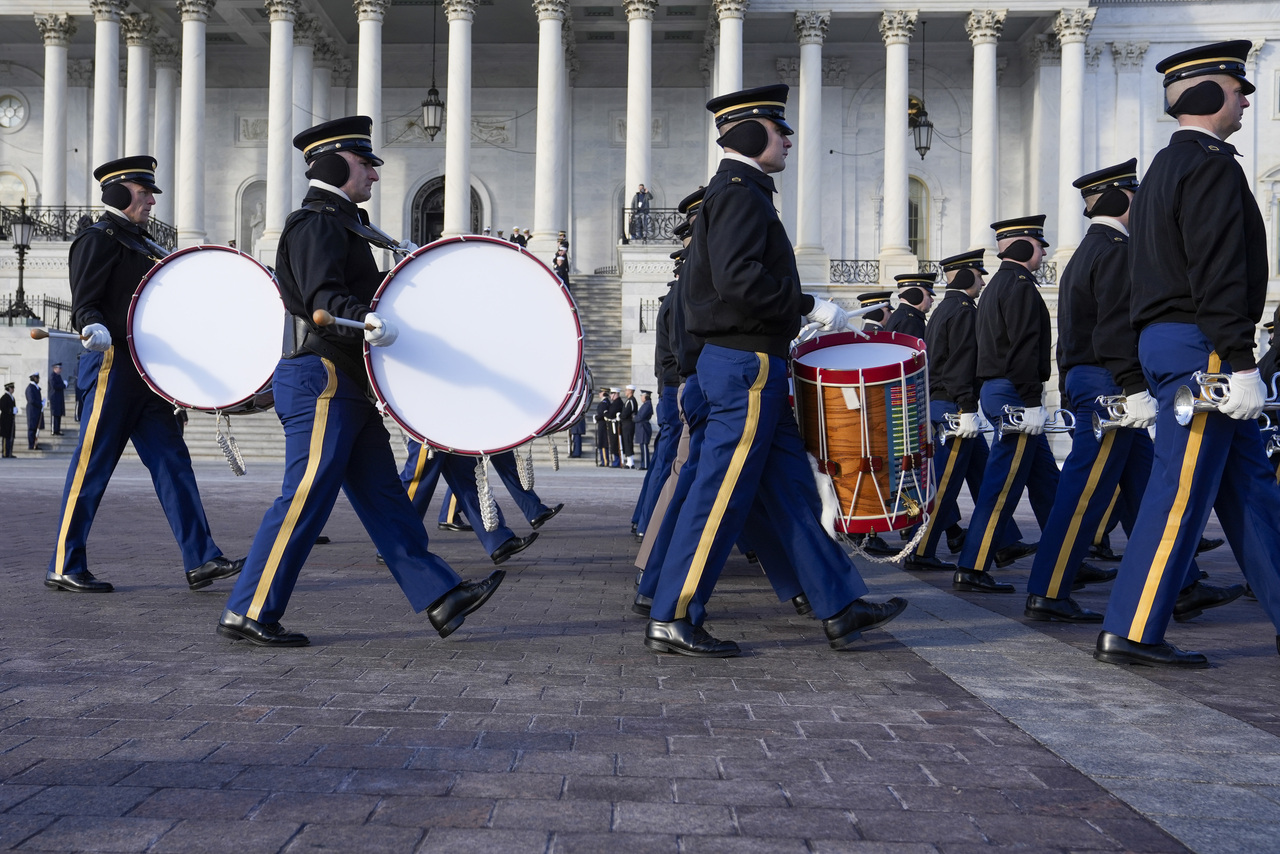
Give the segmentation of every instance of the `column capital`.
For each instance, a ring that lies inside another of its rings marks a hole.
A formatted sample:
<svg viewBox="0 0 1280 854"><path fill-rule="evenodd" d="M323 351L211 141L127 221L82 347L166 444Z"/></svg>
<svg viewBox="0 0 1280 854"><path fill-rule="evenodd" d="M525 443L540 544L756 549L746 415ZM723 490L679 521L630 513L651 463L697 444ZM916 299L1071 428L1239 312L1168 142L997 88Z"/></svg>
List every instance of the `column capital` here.
<svg viewBox="0 0 1280 854"><path fill-rule="evenodd" d="M847 83L850 63L848 59L836 58L824 58L822 65L823 84L830 86L843 86Z"/></svg>
<svg viewBox="0 0 1280 854"><path fill-rule="evenodd" d="M313 64L319 67L332 69L341 55L338 51L336 44L331 38L321 33L316 40L313 56Z"/></svg>
<svg viewBox="0 0 1280 854"><path fill-rule="evenodd" d="M265 0L263 6L266 11L271 22L296 22L301 10L300 0Z"/></svg>
<svg viewBox="0 0 1280 854"><path fill-rule="evenodd" d="M126 6L124 0L90 0L89 6L96 22L114 22L119 23L121 14Z"/></svg>
<svg viewBox="0 0 1280 854"><path fill-rule="evenodd" d="M121 20L126 39L127 46L134 47L149 47L158 31L158 27L151 15L145 13L131 14L123 15Z"/></svg>
<svg viewBox="0 0 1280 854"><path fill-rule="evenodd" d="M177 0L177 5L182 21L207 22L209 15L216 4L216 0Z"/></svg>
<svg viewBox="0 0 1280 854"><path fill-rule="evenodd" d="M293 37L294 45L300 47L310 47L314 48L319 38L323 36L321 25L315 17L299 9L294 19L295 23Z"/></svg>
<svg viewBox="0 0 1280 854"><path fill-rule="evenodd" d="M657 0L624 0L622 5L626 13L627 20L653 20L655 10L658 6Z"/></svg>
<svg viewBox="0 0 1280 854"><path fill-rule="evenodd" d="M1252 46L1246 57L1246 64L1256 67L1257 61L1262 50L1266 44L1266 39L1256 39L1252 41Z"/></svg>
<svg viewBox="0 0 1280 854"><path fill-rule="evenodd" d="M713 0L712 7L718 18L744 18L746 10L749 6L749 0Z"/></svg>
<svg viewBox="0 0 1280 854"><path fill-rule="evenodd" d="M92 59L73 59L68 61L68 86L86 87L92 84L94 77L94 65Z"/></svg>
<svg viewBox="0 0 1280 854"><path fill-rule="evenodd" d="M1050 33L1036 35L1030 46L1030 54L1034 64L1040 67L1061 65L1061 46L1056 36Z"/></svg>
<svg viewBox="0 0 1280 854"><path fill-rule="evenodd" d="M444 0L443 6L447 21L451 22L455 20L473 21L477 5L477 0Z"/></svg>
<svg viewBox="0 0 1280 854"><path fill-rule="evenodd" d="M1060 11L1054 22L1054 30L1061 44L1082 43L1087 39L1097 12L1097 8L1078 8Z"/></svg>
<svg viewBox="0 0 1280 854"><path fill-rule="evenodd" d="M353 5L359 22L371 21L382 22L387 9L390 4L390 0L353 0Z"/></svg>
<svg viewBox="0 0 1280 854"><path fill-rule="evenodd" d="M778 57L775 62L775 67L778 77L779 82L784 83L793 88L799 86L800 70L800 59L792 57Z"/></svg>
<svg viewBox="0 0 1280 854"><path fill-rule="evenodd" d="M179 69L181 62L181 57L177 44L170 38L163 36L157 36L152 42L152 63L157 68Z"/></svg>
<svg viewBox="0 0 1280 854"><path fill-rule="evenodd" d="M1087 70L1092 71L1096 71L1100 64L1100 59L1102 52L1102 45L1086 43L1084 50Z"/></svg>
<svg viewBox="0 0 1280 854"><path fill-rule="evenodd" d="M1007 9L979 9L971 12L966 22L966 31L972 44L995 43L1000 37L1007 15Z"/></svg>
<svg viewBox="0 0 1280 854"><path fill-rule="evenodd" d="M564 0L533 0L533 7L539 22L552 19L562 21L569 15L569 4Z"/></svg>
<svg viewBox="0 0 1280 854"><path fill-rule="evenodd" d="M75 34L77 26L73 17L66 13L44 14L36 13L34 17L35 23L42 35L45 46L50 47L66 47L71 36Z"/></svg>
<svg viewBox="0 0 1280 854"><path fill-rule="evenodd" d="M1110 47L1114 65L1119 69L1125 70L1130 69L1137 70L1141 69L1144 57L1149 45L1148 41L1138 41L1134 42L1111 42Z"/></svg>
<svg viewBox="0 0 1280 854"><path fill-rule="evenodd" d="M795 17L795 28L800 45L813 44L823 44L827 34L831 18L831 11L797 11Z"/></svg>
<svg viewBox="0 0 1280 854"><path fill-rule="evenodd" d="M333 65L331 73L331 84L340 87L347 87L349 83L352 68L352 64L350 60L342 56L339 56L333 60Z"/></svg>
<svg viewBox="0 0 1280 854"><path fill-rule="evenodd" d="M918 17L918 10L896 10L884 12L879 25L879 29L883 40L886 45L910 42Z"/></svg>

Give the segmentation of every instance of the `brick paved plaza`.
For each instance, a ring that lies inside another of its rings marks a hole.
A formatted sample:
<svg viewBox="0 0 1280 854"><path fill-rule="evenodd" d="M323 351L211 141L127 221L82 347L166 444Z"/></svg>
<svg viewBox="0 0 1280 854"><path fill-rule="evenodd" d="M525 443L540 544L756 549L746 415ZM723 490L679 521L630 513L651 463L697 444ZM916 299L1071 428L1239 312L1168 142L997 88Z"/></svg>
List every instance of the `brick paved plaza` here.
<svg viewBox="0 0 1280 854"><path fill-rule="evenodd" d="M744 644L742 658L705 661L653 654L642 645L644 620L630 613L634 547L627 524L641 474L579 465L536 473L543 500L568 504L531 548L507 563L507 581L488 604L446 641L408 607L344 499L305 568L284 623L311 636L311 647L270 652L220 639L213 631L230 584L190 593L144 468L126 460L112 483L90 543L90 567L117 587L112 595L60 594L43 588L66 458L5 460L0 467L0 555L0 847L26 851L267 852L323 849L353 852L959 852L994 849L1029 851L1274 851L1280 826L1280 670L1272 628L1255 603L1244 599L1170 630L1170 641L1209 653L1216 669L1185 673L1125 670L1091 660L1096 628L1023 622L1023 596L986 597L952 594L948 578L911 576L894 567L862 564L876 597L904 594L913 604L900 619L847 654L828 650L820 625L776 601L758 570L733 557L710 607L712 632ZM258 463L237 480L220 464L198 463L197 472L214 533L228 555L242 556L279 485L280 467ZM468 578L488 573L491 565L473 535L434 533L432 546ZM1218 584L1241 580L1225 547L1202 561ZM999 573L1024 589L1029 560ZM1105 587L1078 596L1085 607L1104 608Z"/></svg>

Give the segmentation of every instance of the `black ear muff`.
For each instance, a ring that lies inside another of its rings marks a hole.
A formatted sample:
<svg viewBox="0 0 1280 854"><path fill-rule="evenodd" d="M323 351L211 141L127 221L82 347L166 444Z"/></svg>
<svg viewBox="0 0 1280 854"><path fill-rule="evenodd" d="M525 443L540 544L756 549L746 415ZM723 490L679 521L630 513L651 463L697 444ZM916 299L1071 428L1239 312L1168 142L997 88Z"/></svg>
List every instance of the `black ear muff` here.
<svg viewBox="0 0 1280 854"><path fill-rule="evenodd" d="M921 288L913 287L902 291L899 295L899 302L905 302L914 307L918 307L924 302L924 292Z"/></svg>
<svg viewBox="0 0 1280 854"><path fill-rule="evenodd" d="M968 268L962 268L956 274L947 287L967 290L975 284L976 280L973 269Z"/></svg>
<svg viewBox="0 0 1280 854"><path fill-rule="evenodd" d="M729 148L748 157L755 157L764 152L768 145L768 132L759 121L749 120L736 125L720 137L716 143L723 148Z"/></svg>
<svg viewBox="0 0 1280 854"><path fill-rule="evenodd" d="M1172 116L1184 115L1212 115L1218 112L1225 103L1225 93L1222 87L1218 82L1211 80L1206 80L1184 91L1175 103L1166 109L1166 113Z"/></svg>
<svg viewBox="0 0 1280 854"><path fill-rule="evenodd" d="M1122 189L1113 187L1103 192L1086 215L1090 217L1103 216L1115 218L1122 216L1129 209L1130 203L1129 197Z"/></svg>
<svg viewBox="0 0 1280 854"><path fill-rule="evenodd" d="M102 200L105 205L122 210L129 207L133 200L133 194L129 187L121 182L108 185L102 189Z"/></svg>
<svg viewBox="0 0 1280 854"><path fill-rule="evenodd" d="M1029 261L1034 255L1034 246L1028 239L1018 239L1011 244L1002 252L998 254L998 258L1022 262Z"/></svg>
<svg viewBox="0 0 1280 854"><path fill-rule="evenodd" d="M330 152L322 155L313 160L305 174L307 178L321 181L335 187L342 187L350 177L350 170L348 162L341 155L334 152Z"/></svg>

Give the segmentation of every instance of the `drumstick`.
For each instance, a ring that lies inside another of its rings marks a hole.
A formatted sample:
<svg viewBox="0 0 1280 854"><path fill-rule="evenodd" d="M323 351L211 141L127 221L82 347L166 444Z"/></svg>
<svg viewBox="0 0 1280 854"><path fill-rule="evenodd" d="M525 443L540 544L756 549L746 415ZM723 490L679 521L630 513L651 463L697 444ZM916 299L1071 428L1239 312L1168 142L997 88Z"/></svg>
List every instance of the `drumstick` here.
<svg viewBox="0 0 1280 854"><path fill-rule="evenodd" d="M312 319L319 326L325 327L335 325L364 330L373 330L375 327L362 321L358 321L340 317L336 317L321 308L313 312Z"/></svg>
<svg viewBox="0 0 1280 854"><path fill-rule="evenodd" d="M89 336L85 336L74 333L47 330L42 328L34 328L30 330L30 337L35 340L43 340L47 338L64 338L78 340L87 340Z"/></svg>

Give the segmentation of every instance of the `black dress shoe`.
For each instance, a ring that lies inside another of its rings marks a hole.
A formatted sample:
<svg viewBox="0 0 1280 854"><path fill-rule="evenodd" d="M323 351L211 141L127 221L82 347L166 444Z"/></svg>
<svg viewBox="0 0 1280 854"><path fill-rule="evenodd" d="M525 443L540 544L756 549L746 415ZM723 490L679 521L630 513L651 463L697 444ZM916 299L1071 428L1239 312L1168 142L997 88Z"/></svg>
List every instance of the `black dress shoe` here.
<svg viewBox="0 0 1280 854"><path fill-rule="evenodd" d="M803 616L811 615L813 610L810 602L805 594L801 593L794 597L790 600L794 607L798 615Z"/></svg>
<svg viewBox="0 0 1280 854"><path fill-rule="evenodd" d="M47 572L44 584L48 588L73 592L96 593L106 593L111 592L115 589L111 583L98 580L88 570L82 572L62 575L52 572Z"/></svg>
<svg viewBox="0 0 1280 854"><path fill-rule="evenodd" d="M305 634L287 631L279 622L266 624L235 613L230 610L225 610L219 621L217 631L219 635L235 640L246 640L256 645L276 647L296 647L309 645L309 640Z"/></svg>
<svg viewBox="0 0 1280 854"><path fill-rule="evenodd" d="M1202 537L1197 547L1196 551L1196 555L1216 549L1224 544L1225 540L1221 538L1208 538Z"/></svg>
<svg viewBox="0 0 1280 854"><path fill-rule="evenodd" d="M1118 574L1118 570L1114 568L1108 569L1103 569L1083 561L1076 573L1072 586L1073 591L1082 589L1088 585L1108 582L1114 580Z"/></svg>
<svg viewBox="0 0 1280 854"><path fill-rule="evenodd" d="M647 618L651 615L652 598L637 593L632 604L631 609L634 613L641 615Z"/></svg>
<svg viewBox="0 0 1280 854"><path fill-rule="evenodd" d="M989 593L1012 593L1016 590L1013 584L996 582L988 572L979 571L971 569L959 568L953 576L953 589L966 592Z"/></svg>
<svg viewBox="0 0 1280 854"><path fill-rule="evenodd" d="M634 535L638 533L638 523L634 522L631 525L631 533Z"/></svg>
<svg viewBox="0 0 1280 854"><path fill-rule="evenodd" d="M385 557L379 552L375 552L375 562L380 565L387 565Z"/></svg>
<svg viewBox="0 0 1280 854"><path fill-rule="evenodd" d="M749 550L744 552L744 556L748 563L748 564L755 565L759 564L759 559L757 554L754 550Z"/></svg>
<svg viewBox="0 0 1280 854"><path fill-rule="evenodd" d="M455 532L470 532L474 530L471 525L464 523L458 523L442 522L437 524L439 530Z"/></svg>
<svg viewBox="0 0 1280 854"><path fill-rule="evenodd" d="M955 554L961 551L964 545L967 533L967 529L959 528L958 532L953 532L952 528L947 530L947 545L950 553ZM953 526L953 528L958 528L958 526Z"/></svg>
<svg viewBox="0 0 1280 854"><path fill-rule="evenodd" d="M1203 653L1183 651L1168 643L1150 644L1137 642L1103 630L1099 635L1094 654L1095 660L1116 664L1127 664L1188 669L1205 669L1211 666L1207 658Z"/></svg>
<svg viewBox="0 0 1280 854"><path fill-rule="evenodd" d="M1244 585L1232 585L1228 587L1217 587L1197 581L1180 593L1175 603L1173 614L1174 620L1180 622L1188 621L1202 614L1205 609L1221 606L1233 601L1244 594Z"/></svg>
<svg viewBox="0 0 1280 854"><path fill-rule="evenodd" d="M634 585L637 589L640 587L643 575L643 570L638 570L634 578Z"/></svg>
<svg viewBox="0 0 1280 854"><path fill-rule="evenodd" d="M1103 621L1103 614L1081 607L1073 598L1051 598L1029 593L1024 611L1024 616L1034 621L1057 621L1073 623L1099 623Z"/></svg>
<svg viewBox="0 0 1280 854"><path fill-rule="evenodd" d="M673 653L695 657L705 657L724 658L740 655L740 647L734 641L723 641L715 638L701 626L695 626L686 618L668 622L650 620L646 630L645 646L655 651Z"/></svg>
<svg viewBox="0 0 1280 854"><path fill-rule="evenodd" d="M315 540L315 545L324 545L328 544L332 541L328 536L324 535L318 535Z"/></svg>
<svg viewBox="0 0 1280 854"><path fill-rule="evenodd" d="M896 556L900 550L892 547L883 539L875 534L870 534L865 536L862 542L862 549L868 554L876 556Z"/></svg>
<svg viewBox="0 0 1280 854"><path fill-rule="evenodd" d="M996 551L994 555L994 561L997 568L1003 568L1024 557L1035 554L1038 544L1029 544L1019 541Z"/></svg>
<svg viewBox="0 0 1280 854"><path fill-rule="evenodd" d="M1252 600L1257 601L1257 595L1252 589L1251 584L1247 583L1246 582L1244 594L1243 593L1244 597Z"/></svg>
<svg viewBox="0 0 1280 854"><path fill-rule="evenodd" d="M559 513L564 508L565 504L561 503L554 507L546 509L531 521L531 527L536 530ZM635 526L633 526L633 534L634 530Z"/></svg>
<svg viewBox="0 0 1280 854"><path fill-rule="evenodd" d="M483 580L471 582L462 582L430 606L427 610L428 617L441 638L447 637L463 624L465 617L481 607L496 590L505 576L505 570L496 570Z"/></svg>
<svg viewBox="0 0 1280 854"><path fill-rule="evenodd" d="M513 536L497 548L491 555L494 565L500 565L512 556L522 551L531 545L538 537L538 532L533 532L525 537Z"/></svg>
<svg viewBox="0 0 1280 854"><path fill-rule="evenodd" d="M834 616L823 621L823 626L831 648L837 650L845 650L861 637L862 632L883 626L900 614L908 606L908 601L900 597L894 597L884 603L872 603L858 598Z"/></svg>
<svg viewBox="0 0 1280 854"><path fill-rule="evenodd" d="M939 571L954 572L958 568L956 564L943 561L935 556L917 556L913 554L904 559L904 568L913 571Z"/></svg>
<svg viewBox="0 0 1280 854"><path fill-rule="evenodd" d="M1121 560L1122 554L1114 552L1109 545L1092 545L1089 552L1091 558L1101 561L1108 562L1117 562Z"/></svg>
<svg viewBox="0 0 1280 854"><path fill-rule="evenodd" d="M245 563L245 558L230 560L223 556L219 556L194 569L185 572L190 590L199 590L212 584L214 580L234 576L240 573Z"/></svg>

